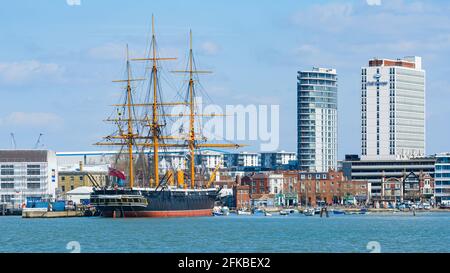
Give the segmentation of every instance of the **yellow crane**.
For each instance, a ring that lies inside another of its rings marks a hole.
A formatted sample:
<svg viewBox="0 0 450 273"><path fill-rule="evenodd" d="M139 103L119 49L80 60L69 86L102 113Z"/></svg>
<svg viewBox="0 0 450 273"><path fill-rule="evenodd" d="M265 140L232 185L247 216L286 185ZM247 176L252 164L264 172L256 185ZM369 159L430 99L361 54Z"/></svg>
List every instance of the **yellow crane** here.
<svg viewBox="0 0 450 273"><path fill-rule="evenodd" d="M216 175L221 165L221 162L219 162L216 166L213 172L211 173L210 178L208 182L207 187L208 188L210 187L211 183L213 183L216 178Z"/></svg>

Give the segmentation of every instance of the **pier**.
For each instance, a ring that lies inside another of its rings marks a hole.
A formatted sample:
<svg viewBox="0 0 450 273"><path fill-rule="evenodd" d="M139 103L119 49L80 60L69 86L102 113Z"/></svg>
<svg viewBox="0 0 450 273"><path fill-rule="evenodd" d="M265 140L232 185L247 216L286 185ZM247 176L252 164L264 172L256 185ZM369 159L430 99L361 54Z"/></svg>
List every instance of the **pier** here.
<svg viewBox="0 0 450 273"><path fill-rule="evenodd" d="M23 210L22 213L22 218L53 218L74 217L82 217L86 216L84 211L79 210L75 211L52 211L32 210Z"/></svg>

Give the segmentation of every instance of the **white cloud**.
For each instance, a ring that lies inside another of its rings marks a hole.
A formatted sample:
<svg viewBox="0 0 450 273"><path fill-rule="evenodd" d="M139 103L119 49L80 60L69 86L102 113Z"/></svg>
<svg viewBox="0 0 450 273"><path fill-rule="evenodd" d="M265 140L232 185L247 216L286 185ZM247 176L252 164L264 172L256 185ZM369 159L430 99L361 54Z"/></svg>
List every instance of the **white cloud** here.
<svg viewBox="0 0 450 273"><path fill-rule="evenodd" d="M64 122L62 118L54 113L42 112L13 112L1 119L0 125L13 126L39 127L47 127L45 128L54 127L58 127L62 126Z"/></svg>
<svg viewBox="0 0 450 273"><path fill-rule="evenodd" d="M80 6L81 4L81 0L66 0L66 3L70 6Z"/></svg>
<svg viewBox="0 0 450 273"><path fill-rule="evenodd" d="M38 80L44 78L59 78L62 74L64 72L64 68L57 64L53 63L42 63L38 61L34 60L29 61L15 62L6 62L0 63L0 81L8 83L14 83L18 84L29 81L34 80Z"/></svg>
<svg viewBox="0 0 450 273"><path fill-rule="evenodd" d="M205 54L206 55L215 55L220 51L220 47L216 43L209 41L205 41L207 42L203 42L200 46L201 52Z"/></svg>
<svg viewBox="0 0 450 273"><path fill-rule="evenodd" d="M381 1L382 0L366 0L367 4L371 6L380 6L382 4Z"/></svg>

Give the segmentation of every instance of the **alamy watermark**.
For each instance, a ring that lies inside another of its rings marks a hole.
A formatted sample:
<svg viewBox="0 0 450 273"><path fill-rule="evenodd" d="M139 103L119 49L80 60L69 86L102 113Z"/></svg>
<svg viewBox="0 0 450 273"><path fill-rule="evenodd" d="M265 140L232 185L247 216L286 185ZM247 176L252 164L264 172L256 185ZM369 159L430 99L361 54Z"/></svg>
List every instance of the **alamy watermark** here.
<svg viewBox="0 0 450 273"><path fill-rule="evenodd" d="M253 104L243 105L226 105L225 107L214 104L203 105L202 97L195 97L195 103L196 107L195 111L196 119L195 126L201 128L197 128L196 132L200 131L205 140L212 141L218 141L223 140L231 142L248 141L258 141L260 144L259 150L264 151L273 151L278 149L280 137L280 112L279 105L257 105ZM170 131L171 135L180 137L189 133L189 106L181 105L172 108L170 115L174 118Z"/></svg>

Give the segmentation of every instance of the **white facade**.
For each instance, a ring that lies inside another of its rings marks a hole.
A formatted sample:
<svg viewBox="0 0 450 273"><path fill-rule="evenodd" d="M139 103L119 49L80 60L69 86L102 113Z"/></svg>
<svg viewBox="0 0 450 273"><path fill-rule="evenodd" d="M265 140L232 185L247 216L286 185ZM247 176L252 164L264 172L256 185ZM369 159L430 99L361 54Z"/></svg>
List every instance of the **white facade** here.
<svg viewBox="0 0 450 273"><path fill-rule="evenodd" d="M369 67L363 67L361 75L362 79L361 106L361 134L362 160L371 160L404 159L425 155L425 72L422 68L421 57L406 57L398 60L378 59L369 60Z"/></svg>
<svg viewBox="0 0 450 273"><path fill-rule="evenodd" d="M321 68L313 68L312 70L302 71L298 71L297 96L297 145L298 165L300 170L309 171L325 172L331 169L336 170L337 166L337 93L338 88L337 79L337 74L335 69Z"/></svg>
<svg viewBox="0 0 450 273"><path fill-rule="evenodd" d="M224 154L224 157L225 163L228 168L233 167L256 167L260 166L259 157L259 153L241 152L243 153Z"/></svg>
<svg viewBox="0 0 450 273"><path fill-rule="evenodd" d="M211 151L201 151L201 153L196 154L196 164L205 168L210 169L214 169L219 165L220 168L224 168L224 157L223 153L219 152Z"/></svg>
<svg viewBox="0 0 450 273"><path fill-rule="evenodd" d="M56 157L54 152L46 150L0 150L0 203L6 203L16 209L20 209L26 202L27 197L37 197L49 199L54 199L58 181L57 162Z"/></svg>
<svg viewBox="0 0 450 273"><path fill-rule="evenodd" d="M283 192L283 175L281 174L269 174L268 179L269 189L271 194L278 194Z"/></svg>
<svg viewBox="0 0 450 273"><path fill-rule="evenodd" d="M289 152L281 151L279 152L269 152L261 153L261 167L266 168L272 169L285 165L289 165L290 162L297 160L297 156L295 152Z"/></svg>

